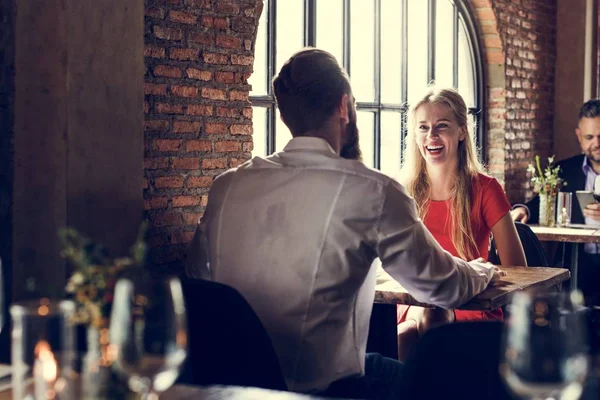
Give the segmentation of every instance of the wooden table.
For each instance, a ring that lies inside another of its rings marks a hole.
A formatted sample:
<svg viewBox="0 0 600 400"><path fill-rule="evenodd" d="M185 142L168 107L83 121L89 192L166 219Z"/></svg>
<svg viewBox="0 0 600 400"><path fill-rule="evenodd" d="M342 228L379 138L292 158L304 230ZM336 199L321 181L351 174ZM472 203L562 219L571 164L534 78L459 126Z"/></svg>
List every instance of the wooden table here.
<svg viewBox="0 0 600 400"><path fill-rule="evenodd" d="M509 303L511 297L514 292L525 289L532 289L541 290L549 288L568 279L570 275L569 270L561 268L519 267L501 266L508 273L501 280L491 284L488 288L458 309L465 310L480 310L484 311L493 310ZM432 305L419 302L410 295L401 285L382 271L385 275L379 274L375 297L375 303L413 305L425 307L432 307ZM386 274L390 279L384 278Z"/></svg>
<svg viewBox="0 0 600 400"><path fill-rule="evenodd" d="M232 400L302 400L319 399L318 397L303 395L297 393L276 391L257 388L229 386L216 386L200 387L181 385L176 385L160 395L160 400L219 400L223 399ZM12 400L12 391L9 389L0 392L0 400Z"/></svg>
<svg viewBox="0 0 600 400"><path fill-rule="evenodd" d="M571 245L571 289L577 289L578 261L579 243L600 243L600 228L593 227L587 228L550 227L535 225L529 225L540 241L548 241L559 242Z"/></svg>

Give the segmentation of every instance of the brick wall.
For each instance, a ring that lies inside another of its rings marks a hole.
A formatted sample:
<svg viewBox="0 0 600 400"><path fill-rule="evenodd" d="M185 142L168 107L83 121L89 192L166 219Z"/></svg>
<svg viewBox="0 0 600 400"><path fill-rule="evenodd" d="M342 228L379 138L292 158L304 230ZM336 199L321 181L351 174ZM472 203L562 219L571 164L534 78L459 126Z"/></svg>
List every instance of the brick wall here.
<svg viewBox="0 0 600 400"><path fill-rule="evenodd" d="M263 5L262 0L146 0L145 25L145 59L146 63L145 86L145 175L143 186L146 217L150 224L151 261L172 271L180 267L179 260L183 250L192 237L196 225L206 205L208 191L214 178L225 170L249 159L252 148L252 109L248 98L250 87L246 82L252 71L255 35Z"/></svg>
<svg viewBox="0 0 600 400"><path fill-rule="evenodd" d="M556 46L556 0L537 1L533 0L470 0L475 10L484 40L488 77L488 155L491 172L505 183L505 189L510 200L517 201L531 195L531 188L526 171L527 164L532 161L535 153L545 157L551 155L552 147L554 101L554 77ZM498 77L498 72L504 76Z"/></svg>

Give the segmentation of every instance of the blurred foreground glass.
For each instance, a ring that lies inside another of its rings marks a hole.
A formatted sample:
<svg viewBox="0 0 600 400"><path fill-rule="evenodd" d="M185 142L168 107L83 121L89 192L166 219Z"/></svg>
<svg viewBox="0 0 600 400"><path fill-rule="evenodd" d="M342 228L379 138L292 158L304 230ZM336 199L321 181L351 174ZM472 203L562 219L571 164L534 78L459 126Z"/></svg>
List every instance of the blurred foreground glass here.
<svg viewBox="0 0 600 400"><path fill-rule="evenodd" d="M18 400L73 399L77 398L74 393L75 341L73 318L75 307L74 303L70 301L54 302L44 298L37 300L13 304L10 309L12 320L12 379L13 399Z"/></svg>
<svg viewBox="0 0 600 400"><path fill-rule="evenodd" d="M157 399L159 394L174 385L187 354L187 341L186 314L181 284L178 278L154 279L146 272L140 269L117 281L110 323L110 345L116 361L114 365L119 373L125 375L130 389L141 394L142 399Z"/></svg>
<svg viewBox="0 0 600 400"><path fill-rule="evenodd" d="M505 327L500 366L500 372L504 381L514 394L524 399L544 399L553 398L567 400L578 399L582 392L589 365L585 310L583 306L583 297L579 291L556 293L533 293L521 292L515 293L510 308L510 315Z"/></svg>
<svg viewBox="0 0 600 400"><path fill-rule="evenodd" d="M568 192L559 192L557 196L556 219L558 227L559 226L565 227L569 225L571 221L572 203L572 193Z"/></svg>

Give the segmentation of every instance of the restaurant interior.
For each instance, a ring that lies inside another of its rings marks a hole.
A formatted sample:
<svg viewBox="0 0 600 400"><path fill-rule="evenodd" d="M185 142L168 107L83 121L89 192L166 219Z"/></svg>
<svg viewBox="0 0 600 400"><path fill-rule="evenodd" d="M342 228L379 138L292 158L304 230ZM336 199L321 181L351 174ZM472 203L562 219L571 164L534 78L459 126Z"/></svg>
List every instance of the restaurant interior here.
<svg viewBox="0 0 600 400"><path fill-rule="evenodd" d="M241 315L244 304L213 299L202 285L175 287L171 277L184 276L185 255L209 200L209 191L217 176L252 159L281 151L292 136L279 115L271 82L290 55L308 45L329 51L348 73L354 94L364 164L393 177L399 171L406 143L407 115L412 100L431 84L456 88L465 100L479 156L488 174L500 183L511 206L536 197L530 166L539 155L543 167L551 156L557 162L582 153L575 131L583 102L600 97L600 7L597 0L23 0L0 0L0 298L0 399L86 398L83 394L60 393L61 378L46 379L47 344L37 328L24 328L31 322L53 325L45 334L62 336L60 347L91 352L89 327L95 325L102 356L120 336L112 319L101 313L112 300L118 274L137 262L163 286L153 286L147 297L135 294L132 307L145 307L148 298L164 298L173 308L165 319L173 328L175 373L154 389L164 398L252 398L295 399L284 383L269 378L281 373L264 332L235 335L240 323L223 314ZM444 327L432 329L410 371L413 385L406 388L407 398L435 398L460 373L464 378L464 398L600 398L600 303L586 305L581 342L575 327L568 342L530 346L527 356L586 345L586 360L571 359L570 378L579 388L563 384L552 396L541 397L500 372L503 356L496 349L483 362L453 343L484 344L482 334L465 329L445 336ZM600 243L600 228L560 228L560 204L547 226L531 225L537 253L523 243L529 267L508 271L505 281L467 303L467 310L510 309L512 302L527 301L519 295L523 289L534 288L571 295L571 314L580 314L570 289L577 289L577 249L585 244ZM423 305L393 280L377 285L367 349L397 358L396 304ZM68 307L97 301L103 302L68 336L65 327L79 312ZM18 363L31 361L27 353L34 359L32 393L19 392ZM484 334L499 347L509 345L510 323ZM80 290L81 268L109 268ZM127 390L147 395L144 380L130 371ZM426 380L457 367L457 371L428 392ZM89 392L87 398L123 398L121 394ZM273 391L238 391L236 387L262 387ZM260 320L246 322L261 331ZM190 364L203 380L189 374ZM212 394L213 384L226 384ZM107 371L103 382L115 377ZM36 370L43 382L37 387ZM567 253L574 262L564 262Z"/></svg>

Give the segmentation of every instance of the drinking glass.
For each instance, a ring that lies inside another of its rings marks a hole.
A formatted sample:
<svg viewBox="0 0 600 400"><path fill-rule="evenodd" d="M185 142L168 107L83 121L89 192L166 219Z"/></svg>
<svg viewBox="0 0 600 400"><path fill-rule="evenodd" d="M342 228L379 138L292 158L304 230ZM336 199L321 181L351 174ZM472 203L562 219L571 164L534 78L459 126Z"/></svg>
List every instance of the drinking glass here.
<svg viewBox="0 0 600 400"><path fill-rule="evenodd" d="M110 345L115 361L114 366L118 372L126 376L130 390L141 394L141 399L158 399L158 394L169 388L176 380L187 353L187 341L186 314L180 281L176 278L156 279L143 271L136 271L120 279L116 284L110 324Z"/></svg>
<svg viewBox="0 0 600 400"><path fill-rule="evenodd" d="M564 227L568 226L571 220L572 206L572 193L568 192L559 192L557 195L556 220L558 225Z"/></svg>
<svg viewBox="0 0 600 400"><path fill-rule="evenodd" d="M500 366L500 372L504 381L514 394L525 399L537 399L560 398L564 400L578 399L582 392L589 364L585 309L583 305L583 297L580 292L535 293L519 292L514 295L510 309L511 313L505 327Z"/></svg>

